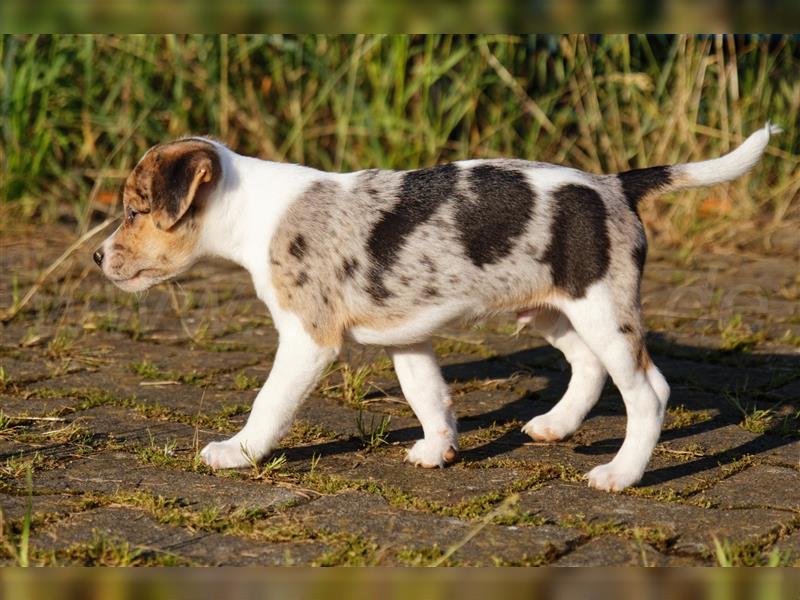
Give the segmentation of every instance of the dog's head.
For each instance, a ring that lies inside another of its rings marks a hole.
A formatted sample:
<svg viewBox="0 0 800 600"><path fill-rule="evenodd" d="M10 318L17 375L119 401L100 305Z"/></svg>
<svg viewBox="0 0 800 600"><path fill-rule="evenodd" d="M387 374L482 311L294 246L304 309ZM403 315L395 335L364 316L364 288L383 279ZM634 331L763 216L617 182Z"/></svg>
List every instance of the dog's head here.
<svg viewBox="0 0 800 600"><path fill-rule="evenodd" d="M199 257L198 243L201 223L207 202L222 177L221 162L215 146L209 142L198 139L186 139L155 146L148 151L126 179L122 193L124 215L122 224L95 252L94 259L107 277L123 290L131 292L144 290L185 270Z"/></svg>

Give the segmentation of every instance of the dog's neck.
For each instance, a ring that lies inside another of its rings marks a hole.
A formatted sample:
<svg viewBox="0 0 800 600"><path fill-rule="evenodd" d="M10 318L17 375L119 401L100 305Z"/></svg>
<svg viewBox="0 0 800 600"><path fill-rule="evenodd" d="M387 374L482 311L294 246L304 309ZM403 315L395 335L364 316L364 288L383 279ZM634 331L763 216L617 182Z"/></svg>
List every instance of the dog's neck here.
<svg viewBox="0 0 800 600"><path fill-rule="evenodd" d="M223 174L222 180L209 199L203 218L200 246L202 255L226 258L244 267L250 272L260 297L268 286L265 280L269 275L269 244L282 216L291 202L315 179L328 174L303 166L265 161L240 155L215 142L220 156Z"/></svg>

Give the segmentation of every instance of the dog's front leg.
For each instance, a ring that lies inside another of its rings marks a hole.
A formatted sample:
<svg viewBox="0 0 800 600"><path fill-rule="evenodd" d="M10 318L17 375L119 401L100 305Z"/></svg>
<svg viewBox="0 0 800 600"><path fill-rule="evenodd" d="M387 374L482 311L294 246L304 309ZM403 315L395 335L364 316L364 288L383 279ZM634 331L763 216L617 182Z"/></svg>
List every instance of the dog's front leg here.
<svg viewBox="0 0 800 600"><path fill-rule="evenodd" d="M416 465L428 468L440 467L456 459L458 448L456 422L448 387L442 376L430 340L417 345L387 349L392 359L401 387L406 399L422 425L424 438L417 441L407 454L406 460Z"/></svg>
<svg viewBox="0 0 800 600"><path fill-rule="evenodd" d="M320 346L307 334L297 318L291 314L279 328L280 340L273 367L267 380L257 396L245 427L230 439L220 442L211 442L201 452L202 461L214 468L234 468L247 466L253 459L257 461L268 455L278 444L283 435L287 432L300 405L316 384L324 370L337 355L338 349Z"/></svg>

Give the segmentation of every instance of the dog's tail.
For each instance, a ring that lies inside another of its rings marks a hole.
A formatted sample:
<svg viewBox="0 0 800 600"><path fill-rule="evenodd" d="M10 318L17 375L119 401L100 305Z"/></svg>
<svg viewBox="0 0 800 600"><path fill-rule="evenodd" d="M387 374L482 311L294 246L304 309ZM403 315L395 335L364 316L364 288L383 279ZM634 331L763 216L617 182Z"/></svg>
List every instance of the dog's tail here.
<svg viewBox="0 0 800 600"><path fill-rule="evenodd" d="M679 189L708 186L736 179L751 169L760 159L768 143L770 135L782 132L779 127L767 122L765 126L749 136L738 148L719 158L698 162L637 169L617 174L629 205L634 209L643 198L656 193L660 194Z"/></svg>

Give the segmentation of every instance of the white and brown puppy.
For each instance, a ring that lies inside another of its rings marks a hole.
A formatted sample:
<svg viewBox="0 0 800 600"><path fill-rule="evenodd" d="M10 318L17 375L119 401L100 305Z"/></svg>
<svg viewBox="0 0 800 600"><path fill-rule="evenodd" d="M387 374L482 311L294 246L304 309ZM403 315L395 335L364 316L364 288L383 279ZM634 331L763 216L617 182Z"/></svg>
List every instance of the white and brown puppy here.
<svg viewBox="0 0 800 600"><path fill-rule="evenodd" d="M634 170L616 175L596 175L554 165L518 160L471 160L405 172L372 170L341 174L244 157L213 140L191 137L149 149L124 185L124 221L94 255L107 277L125 291L140 291L182 272L203 255L221 256L242 265L251 273L256 291L271 313L281 338L272 371L257 397L245 427L230 439L207 445L201 458L215 469L248 465L246 454L261 459L277 446L301 404L340 349L344 338L387 347L405 396L423 426L424 437L408 451L408 461L428 468L454 461L457 451L456 418L429 339L438 328L458 318L474 318L500 311L514 311L564 354L573 369L568 389L554 409L527 422L522 430L537 440L556 441L573 434L599 397L608 373L621 392L628 418L624 444L611 462L595 467L588 475L589 484L602 490L619 490L640 481L658 438L669 393L669 386L647 354L638 292L648 244L636 207L646 196L682 188L711 185L740 177L759 160L775 128L768 124L725 157L703 162Z"/></svg>

